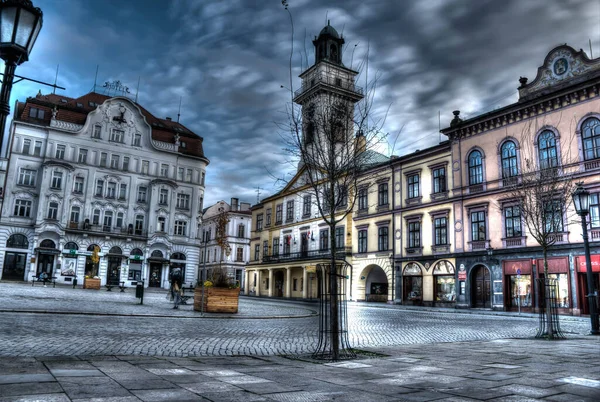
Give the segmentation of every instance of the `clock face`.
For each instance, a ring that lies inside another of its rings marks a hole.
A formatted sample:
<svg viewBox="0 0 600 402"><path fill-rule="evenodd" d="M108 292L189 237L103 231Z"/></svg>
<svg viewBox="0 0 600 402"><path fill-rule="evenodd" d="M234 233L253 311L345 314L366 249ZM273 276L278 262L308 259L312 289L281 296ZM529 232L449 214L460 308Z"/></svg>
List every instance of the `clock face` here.
<svg viewBox="0 0 600 402"><path fill-rule="evenodd" d="M568 69L568 62L566 58L562 57L557 59L556 59L553 66L553 71L555 75L560 76L566 73Z"/></svg>

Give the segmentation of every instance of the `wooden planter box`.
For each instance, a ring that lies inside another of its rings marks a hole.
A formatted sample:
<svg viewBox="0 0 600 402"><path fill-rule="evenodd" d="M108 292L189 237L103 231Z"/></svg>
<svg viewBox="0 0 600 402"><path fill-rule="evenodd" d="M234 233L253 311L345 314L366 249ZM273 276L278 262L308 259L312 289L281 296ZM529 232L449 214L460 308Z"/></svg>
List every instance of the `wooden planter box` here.
<svg viewBox="0 0 600 402"><path fill-rule="evenodd" d="M84 278L83 288L86 289L95 289L99 290L101 286L101 279L88 278Z"/></svg>
<svg viewBox="0 0 600 402"><path fill-rule="evenodd" d="M233 289L209 287L204 289L204 312L215 313L238 313L238 306L240 289L238 288ZM196 287L194 293L194 310L198 311L202 311L202 287Z"/></svg>

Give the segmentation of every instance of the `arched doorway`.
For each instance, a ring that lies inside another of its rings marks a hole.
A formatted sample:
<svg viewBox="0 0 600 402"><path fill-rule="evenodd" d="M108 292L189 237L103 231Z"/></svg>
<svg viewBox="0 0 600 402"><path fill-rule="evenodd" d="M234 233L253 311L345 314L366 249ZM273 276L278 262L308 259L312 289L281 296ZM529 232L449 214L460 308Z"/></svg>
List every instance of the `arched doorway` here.
<svg viewBox="0 0 600 402"><path fill-rule="evenodd" d="M42 272L46 273L49 277L53 277L54 255L60 253L56 248L56 243L50 239L46 239L40 242L40 247L37 249L38 253L38 262L37 266L36 275L39 276Z"/></svg>
<svg viewBox="0 0 600 402"><path fill-rule="evenodd" d="M284 276L283 271L279 270L274 272L274 289L273 296L276 297L283 297Z"/></svg>
<svg viewBox="0 0 600 402"><path fill-rule="evenodd" d="M164 254L159 250L154 250L151 254L150 258L148 259L150 263L149 282L149 287L161 287L162 275L162 270L163 264L166 260L164 258Z"/></svg>
<svg viewBox="0 0 600 402"><path fill-rule="evenodd" d="M107 279L106 284L118 286L120 281L121 265L123 256L122 254L122 250L119 246L115 246L110 249L107 257L108 261L107 274Z"/></svg>
<svg viewBox="0 0 600 402"><path fill-rule="evenodd" d="M378 265L369 265L362 272L360 278L365 281L365 301L370 302L387 302L388 298L388 290L389 288L387 275L384 270Z"/></svg>
<svg viewBox="0 0 600 402"><path fill-rule="evenodd" d="M421 305L423 300L423 280L421 268L418 264L413 262L406 265L403 272L402 284L403 296L403 303L408 305L412 304Z"/></svg>
<svg viewBox="0 0 600 402"><path fill-rule="evenodd" d="M93 244L87 248L87 252L91 252L91 255L86 256L85 275L87 277L93 278L98 276L98 271L100 256L99 258L99 253L101 249L99 245Z"/></svg>
<svg viewBox="0 0 600 402"><path fill-rule="evenodd" d="M472 269L471 278L471 306L477 308L491 308L491 287L490 272L488 268L483 265L477 265Z"/></svg>
<svg viewBox="0 0 600 402"><path fill-rule="evenodd" d="M2 280L17 280L19 281L26 280L25 273L27 258L27 250L29 247L29 242L26 236L22 234L13 234L8 239L6 243L6 249L25 250L25 252L13 251L6 251L5 253L4 264L2 274Z"/></svg>
<svg viewBox="0 0 600 402"><path fill-rule="evenodd" d="M129 263L128 280L140 281L142 277L142 266L143 254L142 250L138 248L135 248L130 252Z"/></svg>
<svg viewBox="0 0 600 402"><path fill-rule="evenodd" d="M171 254L170 261L169 279L171 277L170 273L171 275L172 270L176 268L180 268L183 280L184 286L185 284L186 272L186 255L182 253L178 252Z"/></svg>

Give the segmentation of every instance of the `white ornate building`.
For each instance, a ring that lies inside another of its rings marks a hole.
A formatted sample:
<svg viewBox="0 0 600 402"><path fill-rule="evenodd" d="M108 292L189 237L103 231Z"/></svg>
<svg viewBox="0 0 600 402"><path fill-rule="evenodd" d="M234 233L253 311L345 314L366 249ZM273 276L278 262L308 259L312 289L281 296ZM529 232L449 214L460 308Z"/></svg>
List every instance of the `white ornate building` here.
<svg viewBox="0 0 600 402"><path fill-rule="evenodd" d="M220 201L205 209L202 218L202 228L198 230L198 234L202 232L201 269L206 269L207 273L216 268L226 269L228 276L235 279L243 289L245 284L244 279L245 267L250 259L250 236L252 228L252 215L249 203L240 203L238 198L232 198L230 204ZM229 254L223 252L216 242L217 219L221 212L226 212L229 220L226 231L227 241L230 247Z"/></svg>
<svg viewBox="0 0 600 402"><path fill-rule="evenodd" d="M57 278L57 283L72 283L76 277L80 285L86 275L101 277L101 283L133 285L143 279L146 286L168 287L168 272L174 265L183 268L185 283L195 282L200 255L200 244L197 230L201 222L206 167L210 161L204 156L202 145L203 139L178 122L157 118L127 97L110 97L92 92L78 98L70 98L59 95L38 95L16 105L9 141L11 150L4 187L0 226L0 279L5 280L28 280L43 271ZM95 247L99 248L100 264L94 264L91 257Z"/></svg>

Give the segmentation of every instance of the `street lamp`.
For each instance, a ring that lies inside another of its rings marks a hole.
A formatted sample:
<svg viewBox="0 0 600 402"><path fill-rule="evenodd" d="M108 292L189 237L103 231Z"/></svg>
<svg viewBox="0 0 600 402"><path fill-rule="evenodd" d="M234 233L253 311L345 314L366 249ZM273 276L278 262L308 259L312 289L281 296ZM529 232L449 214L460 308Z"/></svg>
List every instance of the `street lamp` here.
<svg viewBox="0 0 600 402"><path fill-rule="evenodd" d="M594 293L593 284L592 268L588 238L586 217L589 212L589 193L583 186L583 182L576 183L577 187L572 196L577 214L581 216L585 253L586 265L586 273L588 293L587 296L591 322L591 335L600 335L599 317L596 307L596 297Z"/></svg>
<svg viewBox="0 0 600 402"><path fill-rule="evenodd" d="M0 58L5 61L5 68L2 88L0 94L0 145L3 141L6 122L7 118L10 113L10 108L9 101L16 67L27 60L42 26L43 19L41 10L33 5L30 0L0 0Z"/></svg>

